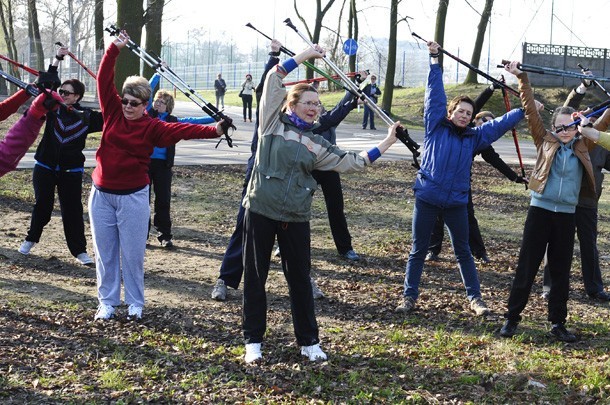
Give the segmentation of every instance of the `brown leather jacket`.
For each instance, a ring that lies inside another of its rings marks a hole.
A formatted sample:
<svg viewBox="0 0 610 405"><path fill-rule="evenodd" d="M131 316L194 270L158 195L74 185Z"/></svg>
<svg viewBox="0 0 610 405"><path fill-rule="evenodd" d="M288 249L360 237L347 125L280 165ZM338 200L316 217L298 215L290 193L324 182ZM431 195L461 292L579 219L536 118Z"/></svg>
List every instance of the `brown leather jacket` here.
<svg viewBox="0 0 610 405"><path fill-rule="evenodd" d="M529 188L537 193L542 194L547 183L548 177L556 152L560 146L560 141L549 131L544 128L543 122L536 108L532 88L528 78L527 73L523 72L518 75L520 95L528 124L529 129L537 149L537 157L534 169L530 177ZM595 143L583 137L581 137L574 142L573 147L573 151L583 165L586 176L589 181L582 181L581 186L581 194L595 198L595 183L589 151L595 147Z"/></svg>

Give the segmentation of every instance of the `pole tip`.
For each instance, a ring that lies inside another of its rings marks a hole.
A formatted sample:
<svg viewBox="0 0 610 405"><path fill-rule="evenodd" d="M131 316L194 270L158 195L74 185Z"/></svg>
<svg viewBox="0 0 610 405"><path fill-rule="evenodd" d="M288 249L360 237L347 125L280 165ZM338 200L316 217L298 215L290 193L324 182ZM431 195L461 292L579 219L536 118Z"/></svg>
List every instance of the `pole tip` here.
<svg viewBox="0 0 610 405"><path fill-rule="evenodd" d="M247 23L246 26L250 28L254 28L252 24L251 23Z"/></svg>

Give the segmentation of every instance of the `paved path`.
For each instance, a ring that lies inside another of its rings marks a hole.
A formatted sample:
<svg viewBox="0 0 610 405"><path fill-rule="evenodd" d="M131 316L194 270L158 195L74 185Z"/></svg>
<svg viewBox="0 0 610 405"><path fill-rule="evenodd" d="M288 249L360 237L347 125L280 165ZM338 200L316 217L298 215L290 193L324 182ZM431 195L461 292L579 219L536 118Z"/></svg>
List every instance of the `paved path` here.
<svg viewBox="0 0 610 405"><path fill-rule="evenodd" d="M196 140L182 141L177 144L175 165L234 164L245 164L250 155L250 143L254 129L254 123L243 122L241 107L228 106L225 113L233 118L238 130L233 133L234 147L230 149L224 140L216 149L217 140ZM386 136L387 131L379 119L377 131L364 130L358 125L343 123L337 128L337 143L342 149L359 151L370 149ZM507 163L514 166L519 166L512 138L504 137L493 144L494 148ZM391 148L382 156L381 160L412 160L409 150L399 142ZM192 102L185 102L177 101L174 114L180 117L189 116L193 117L202 115L201 110ZM521 140L520 146L524 164L535 164L535 148L531 141ZM33 153L27 153L19 164L18 168L32 168L34 163ZM86 167L93 167L95 163L95 149L88 149L84 151L86 158ZM423 132L418 130L410 130L410 136L421 145L423 141Z"/></svg>

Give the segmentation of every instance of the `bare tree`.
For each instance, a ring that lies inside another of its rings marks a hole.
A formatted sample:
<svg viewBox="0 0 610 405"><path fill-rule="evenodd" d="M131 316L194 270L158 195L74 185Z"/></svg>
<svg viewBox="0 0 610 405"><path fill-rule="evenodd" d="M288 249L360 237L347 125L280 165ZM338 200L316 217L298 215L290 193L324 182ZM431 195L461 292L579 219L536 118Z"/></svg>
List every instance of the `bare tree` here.
<svg viewBox="0 0 610 405"><path fill-rule="evenodd" d="M30 43L31 47L30 52L30 57L35 56L35 63L30 64L40 70L44 70L45 66L44 55L40 33L36 4L36 0L27 0L28 12L28 30Z"/></svg>
<svg viewBox="0 0 610 405"><path fill-rule="evenodd" d="M336 0L329 0L323 8L320 0L315 0L316 6L316 16L314 26L311 31L305 19L301 14L298 9L297 0L294 0L294 7L296 15L303 24L311 41L315 44L319 43L322 25L323 20L326 14L334 3ZM310 79L313 78L313 70L307 66L306 73L306 78ZM312 58L309 62L313 64L315 62Z"/></svg>
<svg viewBox="0 0 610 405"><path fill-rule="evenodd" d="M149 52L153 52L157 55L161 55L162 39L162 19L164 4L164 0L147 0L147 8L144 16L144 20L146 28L146 44L145 49ZM144 76L150 78L156 71L149 66L144 64Z"/></svg>
<svg viewBox="0 0 610 405"><path fill-rule="evenodd" d="M132 40L136 43L141 43L144 11L142 0L117 0L117 21L118 27L126 30ZM136 75L140 73L140 59L132 52L125 51L120 53L115 66L115 84L119 92L125 79L131 75Z"/></svg>
<svg viewBox="0 0 610 405"><path fill-rule="evenodd" d="M104 10L103 6L104 2L103 0L95 0L94 18L94 22L95 42L96 68L99 67L104 50Z"/></svg>
<svg viewBox="0 0 610 405"><path fill-rule="evenodd" d="M476 67L479 67L480 60L482 47L487 26L491 13L493 5L493 0L486 0L484 8L477 30L477 35L470 64ZM478 76L476 72L470 69L468 72L464 83L471 84L478 84L478 79L477 81Z"/></svg>
<svg viewBox="0 0 610 405"><path fill-rule="evenodd" d="M17 50L15 42L15 38L13 22L13 8L11 0L0 0L0 22L2 27L7 48L7 52L10 59L17 60ZM8 63L8 71L14 76L19 77L19 72L16 66ZM16 89L11 83L10 88L12 94Z"/></svg>
<svg viewBox="0 0 610 405"><path fill-rule="evenodd" d="M435 40L442 48L444 41L445 25L448 6L449 4L449 0L439 0L439 4L437 14L436 24L435 31ZM441 53L439 57L439 65L442 69L443 65L443 54Z"/></svg>
<svg viewBox="0 0 610 405"><path fill-rule="evenodd" d="M356 5L356 0L350 0L350 6L348 22L348 37L358 41L358 19ZM357 55L355 54L349 56L349 72L356 72L356 59Z"/></svg>

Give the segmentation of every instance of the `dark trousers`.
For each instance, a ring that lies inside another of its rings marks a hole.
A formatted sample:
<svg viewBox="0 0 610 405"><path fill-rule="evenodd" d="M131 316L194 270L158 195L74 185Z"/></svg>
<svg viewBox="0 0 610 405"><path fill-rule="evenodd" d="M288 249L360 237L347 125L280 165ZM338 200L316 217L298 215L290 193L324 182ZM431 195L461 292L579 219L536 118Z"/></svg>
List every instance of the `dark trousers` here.
<svg viewBox="0 0 610 405"><path fill-rule="evenodd" d="M246 113L248 116L248 118L251 122L252 118L252 106L253 96L244 94L242 97L243 110L243 114L244 122L246 119Z"/></svg>
<svg viewBox="0 0 610 405"><path fill-rule="evenodd" d="M248 161L243 189L242 191L235 228L227 246L220 268L220 272L219 279L223 280L227 286L237 289L241 281L243 273L243 257L242 253L243 231L243 223L245 210L241 203L245 195L252 171L254 160L253 154Z"/></svg>
<svg viewBox="0 0 610 405"><path fill-rule="evenodd" d="M31 221L26 240L38 243L44 228L50 221L54 205L55 189L57 188L65 237L70 253L74 256L86 252L86 241L84 231L83 208L81 199L82 193L82 172L66 172L54 171L35 165L33 172L33 183L36 201L32 213Z"/></svg>
<svg viewBox="0 0 610 405"><path fill-rule="evenodd" d="M575 211L576 233L579 241L581 258L581 268L584 286L587 294L594 295L604 290L599 260L599 254L597 246L597 229L598 213L597 208L589 208L577 206ZM549 266L546 262L544 269L544 279L543 283L546 290L550 289L551 283Z"/></svg>
<svg viewBox="0 0 610 405"><path fill-rule="evenodd" d="M467 206L469 229L469 241L470 249L474 257L479 258L486 254L486 249L482 237L478 222L475 216L471 190L469 190L469 198ZM430 245L428 250L438 255L441 252L444 235L444 219L441 213L438 217L433 229L430 241Z"/></svg>
<svg viewBox="0 0 610 405"><path fill-rule="evenodd" d="M548 301L548 320L553 323L565 323L567 315L567 304L569 289L569 279L574 243L575 214L557 213L536 207L530 206L525 223L519 259L508 302L508 312L504 315L507 319L518 322L521 320L521 313L527 304L533 283L546 250L550 269L550 276L552 283Z"/></svg>
<svg viewBox="0 0 610 405"><path fill-rule="evenodd" d="M164 240L172 240L171 228L172 224L170 215L171 201L171 186L173 174L171 167L167 167L166 160L156 159L151 159L149 170L151 196L154 190L154 208L153 225L159 233L158 237L159 241ZM149 231L150 229L150 220L149 222Z"/></svg>
<svg viewBox="0 0 610 405"><path fill-rule="evenodd" d="M280 222L246 210L244 218L244 241L243 245L244 259L243 331L245 343L261 343L266 329L267 301L265 287L268 275L271 255L276 235L281 252L282 269L288 284L294 330L297 342L301 346L309 346L319 342L318 329L310 280L311 257L310 252L310 222Z"/></svg>
<svg viewBox="0 0 610 405"><path fill-rule="evenodd" d="M368 122L370 122L370 129L375 129L374 118L375 115L372 109L370 108L365 104L364 107L363 121L362 124L363 129L365 129L367 125Z"/></svg>
<svg viewBox="0 0 610 405"><path fill-rule="evenodd" d="M347 251L352 250L351 237L344 212L344 202L341 181L339 173L331 171L321 171L313 170L312 175L322 189L325 201L332 236L339 254L345 254Z"/></svg>

